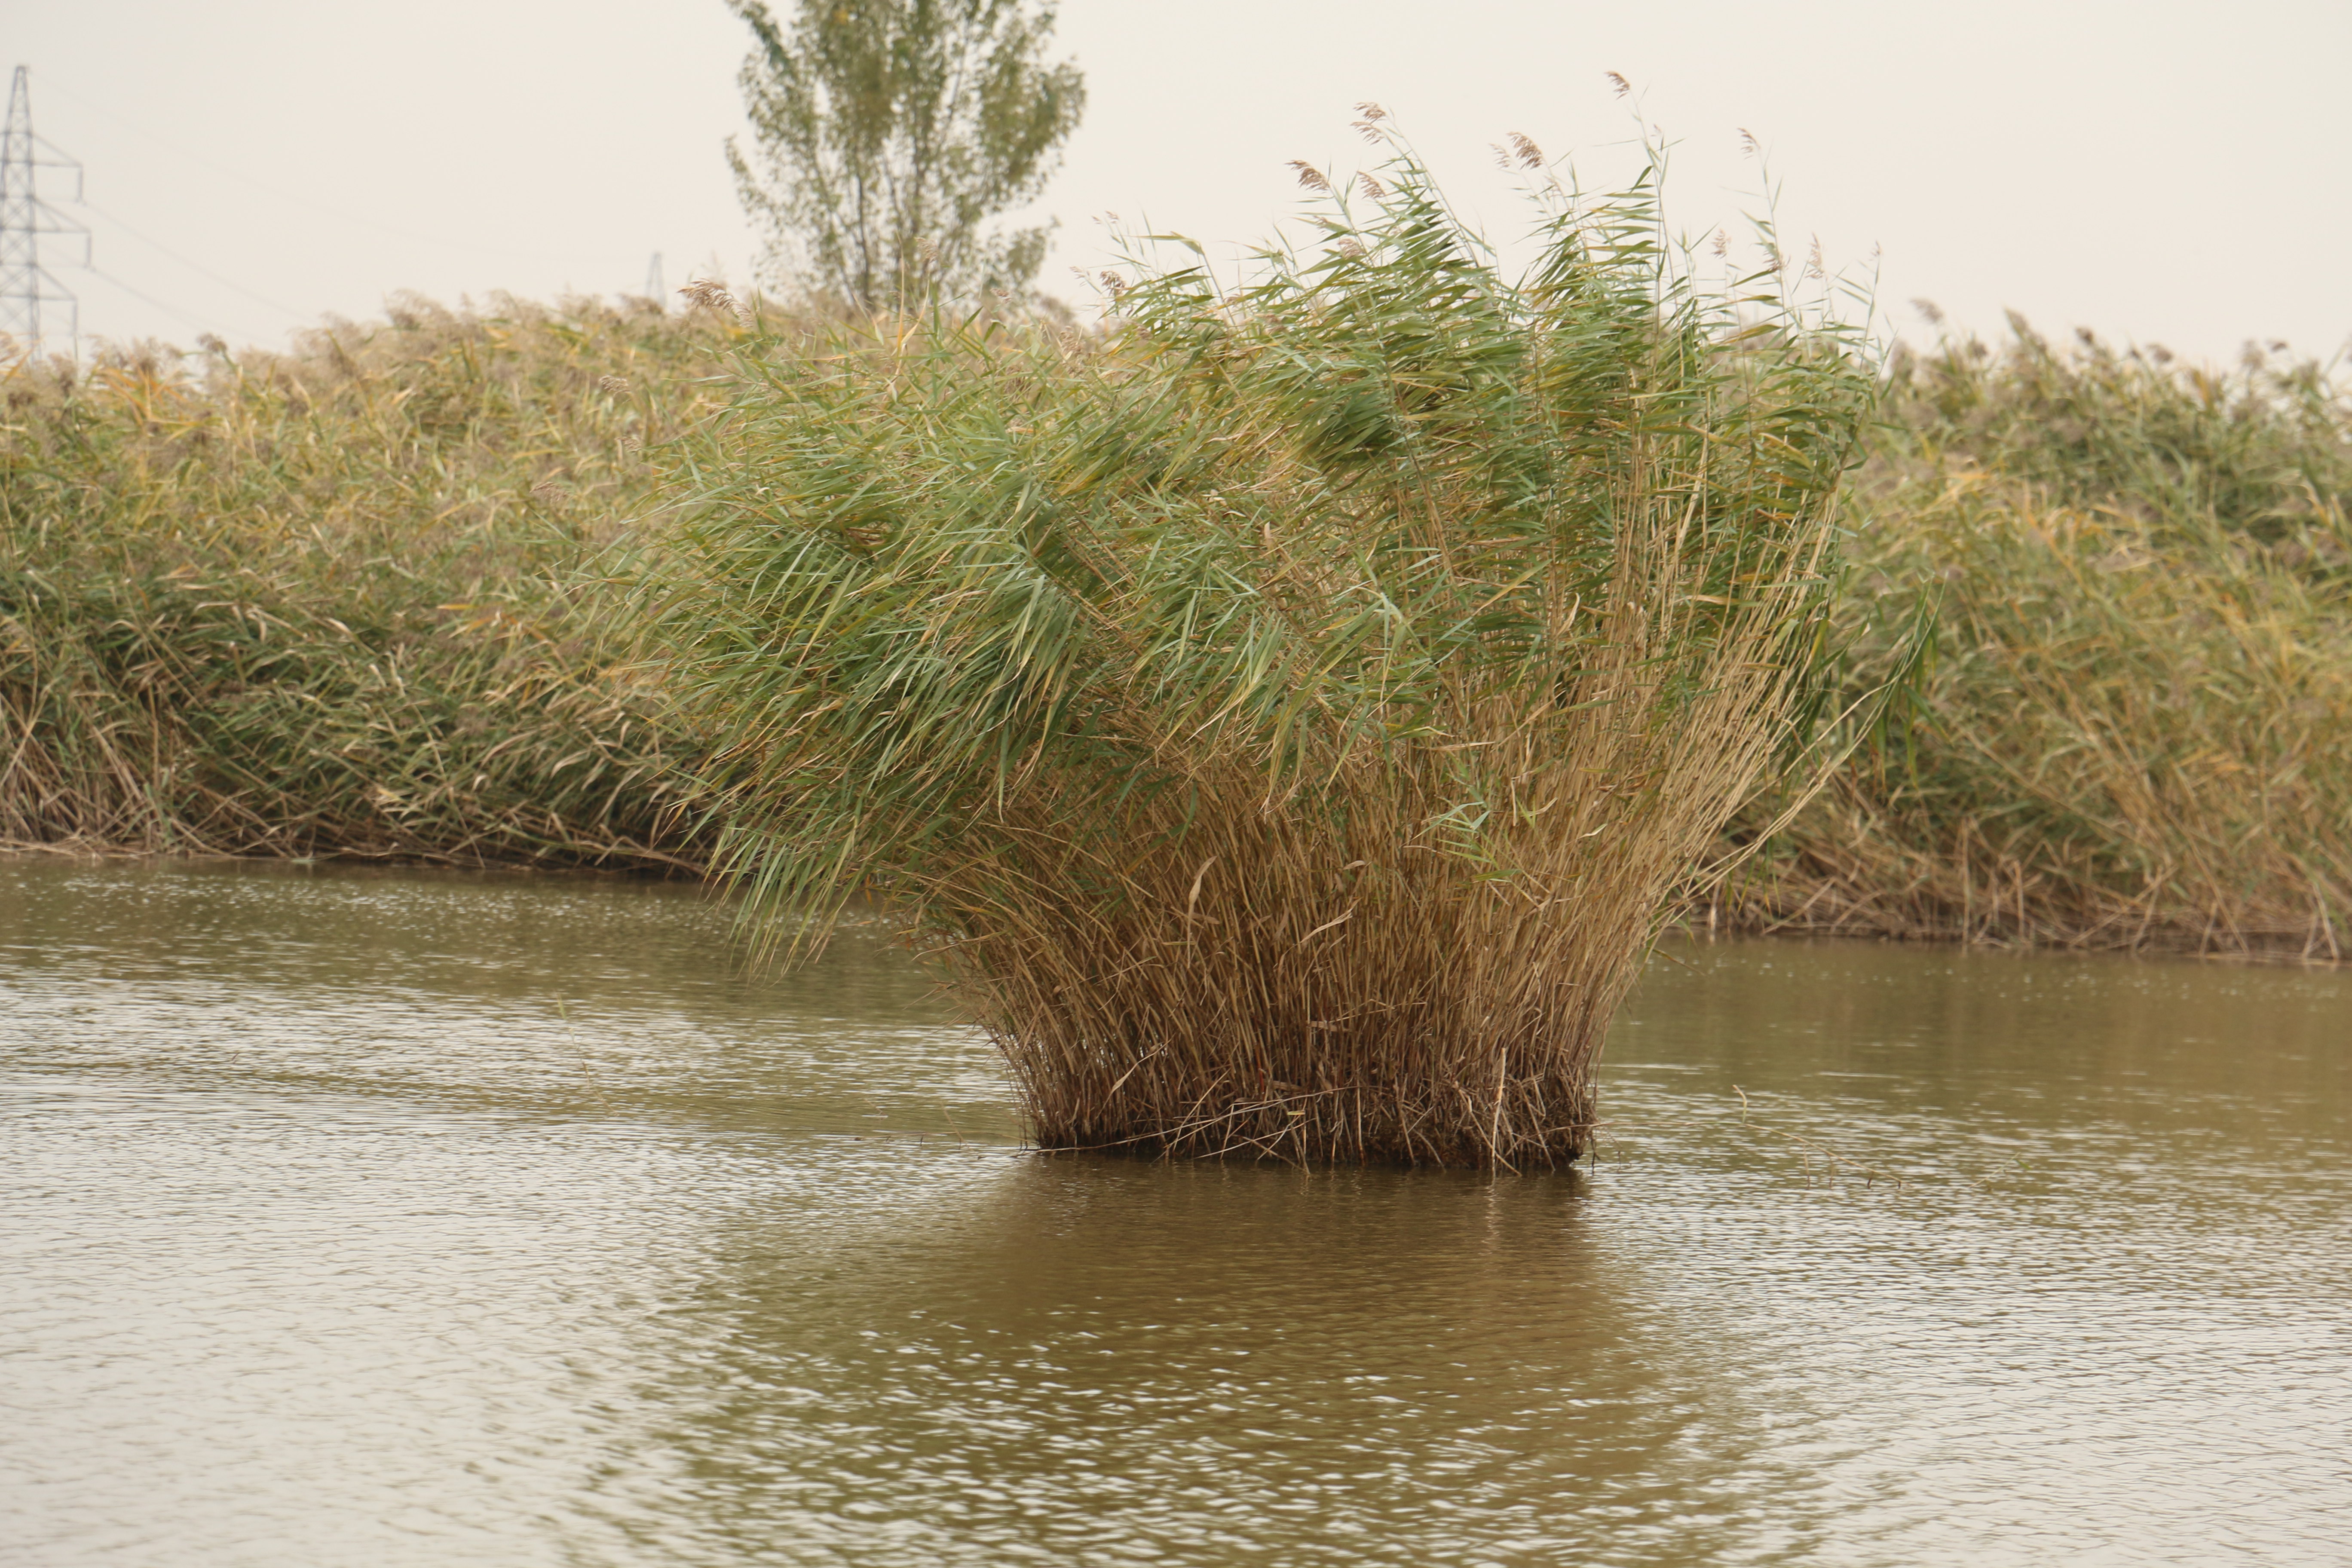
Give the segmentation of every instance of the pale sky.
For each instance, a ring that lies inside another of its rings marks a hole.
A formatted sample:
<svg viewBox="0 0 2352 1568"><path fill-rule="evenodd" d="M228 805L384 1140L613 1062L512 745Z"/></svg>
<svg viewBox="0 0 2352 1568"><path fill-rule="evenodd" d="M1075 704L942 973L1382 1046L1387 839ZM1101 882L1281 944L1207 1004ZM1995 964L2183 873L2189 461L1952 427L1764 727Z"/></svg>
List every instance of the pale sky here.
<svg viewBox="0 0 2352 1568"><path fill-rule="evenodd" d="M1086 72L1091 104L1040 210L1063 223L1043 286L1088 305L1066 268L1105 262L1098 213L1192 234L1226 257L1300 209L1290 158L1350 172L1373 155L1348 127L1361 99L1384 103L1465 207L1507 238L1524 224L1486 146L1516 131L1575 159L1589 185L1622 172L1633 118L1602 73L1629 78L1644 118L1677 144L1667 190L1670 220L1700 234L1754 207L1759 167L1738 151L1742 127L1768 148L1784 237L1855 267L1883 249L1880 294L1892 327L1919 337L1915 297L1987 333L2013 308L2054 334L2077 326L2210 360L2232 357L2246 339L2279 339L2328 359L2352 333L2352 5L2341 0L2108 4L2080 0L1675 5L1381 0L1066 0L1057 39ZM94 272L53 248L53 270L79 294L84 334L281 344L288 330L330 312L365 318L397 289L442 298L640 291L658 250L669 289L710 269L744 280L753 251L719 149L741 121L734 78L747 38L715 0L0 0L0 66L30 66L37 131L81 162Z"/></svg>

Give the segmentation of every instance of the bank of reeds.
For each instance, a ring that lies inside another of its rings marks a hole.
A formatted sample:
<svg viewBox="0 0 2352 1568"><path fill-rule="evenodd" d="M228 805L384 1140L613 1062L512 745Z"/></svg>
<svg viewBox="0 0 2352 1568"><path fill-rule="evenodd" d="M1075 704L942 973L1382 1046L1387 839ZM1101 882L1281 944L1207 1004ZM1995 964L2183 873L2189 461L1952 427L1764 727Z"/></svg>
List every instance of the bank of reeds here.
<svg viewBox="0 0 2352 1568"><path fill-rule="evenodd" d="M285 354L212 349L194 361L151 346L109 352L84 367L14 359L0 383L0 841L131 849L656 865L687 848L664 812L680 800L679 735L622 669L633 634L607 612L596 563L652 501L657 479L644 453L724 399L709 391L730 324L573 300L553 310L505 300L478 313L403 304L378 323L322 325Z"/></svg>
<svg viewBox="0 0 2352 1568"><path fill-rule="evenodd" d="M381 322L329 324L286 354L113 352L78 371L0 357L0 841L131 849L700 867L714 823L687 781L704 742L670 694L649 683L612 551L660 547L646 525L694 430L731 397L726 355L743 330L726 316L504 302L472 313L406 306ZM2275 353L2221 372L2082 342L2050 344L2021 328L2012 341L1898 358L1845 518L1849 569L1837 614L1849 695L1902 673L1902 637L1923 601L1930 607L1930 654L1831 785L1697 919L1738 926L2000 942L2340 955L2352 883L2352 420L2338 382ZM1734 823L1734 849L1777 815L1765 806Z"/></svg>
<svg viewBox="0 0 2352 1568"><path fill-rule="evenodd" d="M1854 451L1869 385L1838 339L1799 321L1775 292L1736 303L1702 294L1660 246L1650 187L1582 204L1553 191L1540 265L1509 282L1404 156L1350 206L1334 193L1320 247L1265 257L1258 280L1225 292L1197 265L1117 279L1118 330L1084 353L1051 335L929 321L743 359L748 388L707 443L701 507L668 625L676 689L713 746L723 870L803 942L853 893L878 897L940 958L969 1010L1002 1045L1043 1146L1541 1167L1587 1146L1594 1053L1663 914L1790 741L1826 600L1832 496Z"/></svg>
<svg viewBox="0 0 2352 1568"><path fill-rule="evenodd" d="M2352 405L2322 368L2271 350L2222 372L2111 348L2084 334L2061 348L2020 323L2001 350L1957 338L1927 356L1898 358L1872 460L1852 500L1853 581L1842 610L1860 681L1885 679L1899 655L1890 634L1929 595L1933 644L1898 707L1824 794L1749 868L1727 912L1747 926L2007 942L2343 957L2352 927Z"/></svg>

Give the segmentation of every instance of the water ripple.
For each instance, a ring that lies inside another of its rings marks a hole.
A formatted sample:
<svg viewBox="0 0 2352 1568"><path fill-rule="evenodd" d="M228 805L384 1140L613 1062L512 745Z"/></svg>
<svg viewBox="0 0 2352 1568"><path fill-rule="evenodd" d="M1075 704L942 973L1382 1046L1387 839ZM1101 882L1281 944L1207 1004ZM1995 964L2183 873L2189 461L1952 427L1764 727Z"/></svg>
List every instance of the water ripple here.
<svg viewBox="0 0 2352 1568"><path fill-rule="evenodd" d="M1727 944L1659 968L1612 1037L1603 1161L1556 1178L1157 1164L1024 1154L985 1043L952 1025L902 956L856 933L813 973L766 982L733 971L720 910L666 889L522 879L0 866L0 1562L32 1563L1360 1564L2341 1561L2352 1413L2349 985L2336 974L1844 947Z"/></svg>

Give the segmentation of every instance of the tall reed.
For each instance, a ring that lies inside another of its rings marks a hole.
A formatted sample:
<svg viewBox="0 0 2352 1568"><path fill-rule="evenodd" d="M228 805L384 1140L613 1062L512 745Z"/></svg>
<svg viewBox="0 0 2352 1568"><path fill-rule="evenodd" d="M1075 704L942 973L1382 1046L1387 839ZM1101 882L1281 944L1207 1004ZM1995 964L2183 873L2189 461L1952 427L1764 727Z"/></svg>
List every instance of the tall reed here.
<svg viewBox="0 0 2352 1568"><path fill-rule="evenodd" d="M1264 254L1255 280L1226 291L1197 265L1114 278L1121 326L1097 348L993 324L879 321L866 337L745 355L746 391L711 436L670 624L673 689L708 734L723 868L774 931L806 943L851 897L877 896L941 958L971 1012L1001 1044L1044 1146L1523 1166L1573 1159L1590 1135L1594 1053L1666 907L1788 741L1825 606L1832 497L1853 454L1870 382L1836 335L1804 322L1762 279L1738 299L1706 294L1660 239L1653 182L1590 202L1540 183L1542 256L1524 279L1506 279L1403 149L1352 205L1331 192L1318 247Z"/></svg>

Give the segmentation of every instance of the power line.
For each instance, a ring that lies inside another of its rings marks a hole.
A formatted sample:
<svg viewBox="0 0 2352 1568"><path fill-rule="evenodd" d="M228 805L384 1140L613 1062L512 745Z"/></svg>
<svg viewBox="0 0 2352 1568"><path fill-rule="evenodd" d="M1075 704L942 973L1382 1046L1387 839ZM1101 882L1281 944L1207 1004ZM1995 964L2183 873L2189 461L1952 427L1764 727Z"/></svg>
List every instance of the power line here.
<svg viewBox="0 0 2352 1568"><path fill-rule="evenodd" d="M552 255L487 247L405 228L350 213L327 203L283 190L187 151L181 142L151 132L95 102L87 96L51 82L50 87L81 108L142 138L153 142L188 163L252 188L276 199L316 211L345 223L450 249L541 263L556 260Z"/></svg>
<svg viewBox="0 0 2352 1568"><path fill-rule="evenodd" d="M309 321L309 315L256 292L215 272L140 231L105 208L85 199L80 205L136 239L213 281L250 300L297 320Z"/></svg>
<svg viewBox="0 0 2352 1568"><path fill-rule="evenodd" d="M38 196L36 182L40 168L71 171L76 179L76 202L98 210L82 197L82 165L34 133L31 122L28 67L16 67L5 129L0 132L0 327L25 341L36 356L41 353L50 318L61 310L68 320L66 341L79 346L79 299L40 264L39 237L46 234L79 237L83 244L82 268L96 279L202 331L206 322L95 266L89 228ZM250 292L173 252L110 215L102 215L136 237L243 294Z"/></svg>
<svg viewBox="0 0 2352 1568"><path fill-rule="evenodd" d="M477 245L415 231L345 212L329 204L277 188L188 151L182 143L162 137L90 100L87 96L51 82L50 89L120 128L164 147L191 164L253 188L278 200L314 210L349 224L456 250L545 262L553 257ZM298 322L311 320L311 313L298 310L224 276L83 197L78 190L75 200L115 229L219 286ZM89 263L88 228L43 205L43 210L54 221L39 231L70 233L84 243L84 267L109 285L202 331L207 323ZM33 285L40 299L53 305L74 306L71 292L43 272L48 293ZM663 298L662 257L655 252L648 268L647 294L657 300ZM60 155L39 165L71 168L79 179L81 165ZM56 152L30 135L28 101L25 108L26 146ZM24 94L26 68L17 69L18 95ZM26 226L27 247L34 228ZM24 183L29 195L29 171Z"/></svg>
<svg viewBox="0 0 2352 1568"><path fill-rule="evenodd" d="M0 331L23 341L35 357L41 353L49 320L61 313L68 322L65 335L69 345L78 339L78 300L41 264L40 241L43 234L80 237L88 264L89 230L38 196L37 174L44 168L72 172L79 193L81 165L36 135L32 128L28 67L15 68L4 130L0 128Z"/></svg>
<svg viewBox="0 0 2352 1568"><path fill-rule="evenodd" d="M41 198L35 185L38 169L69 170L76 177L76 201L137 239L217 283L272 309L300 320L300 314L208 269L86 200L81 188L82 165L32 132L28 68L18 66L14 74L5 131L0 131L0 329L24 340L36 356L41 352L51 319L61 312L67 319L66 342L79 342L79 299L42 266L38 246L42 235L63 235L82 240L81 268L96 279L202 332L209 323L96 266L88 227Z"/></svg>
<svg viewBox="0 0 2352 1568"><path fill-rule="evenodd" d="M116 278L93 265L86 265L84 269L105 283L167 313L201 332L211 330L208 323Z"/></svg>

